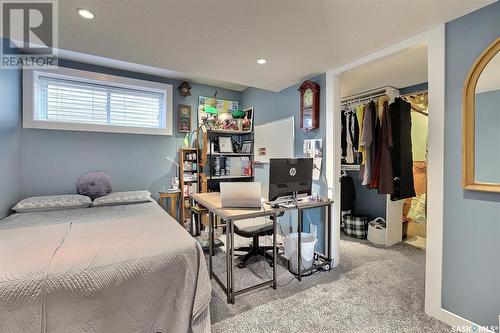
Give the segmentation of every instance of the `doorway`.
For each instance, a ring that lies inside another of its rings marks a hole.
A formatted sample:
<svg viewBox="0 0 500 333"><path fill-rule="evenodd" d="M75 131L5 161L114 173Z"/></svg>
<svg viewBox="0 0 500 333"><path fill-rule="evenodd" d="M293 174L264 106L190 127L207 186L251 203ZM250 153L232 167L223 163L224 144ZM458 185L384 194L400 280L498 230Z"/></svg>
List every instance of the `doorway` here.
<svg viewBox="0 0 500 333"><path fill-rule="evenodd" d="M428 71L429 109L433 111L429 113L427 172L428 193L427 199L425 294L425 310L427 314L432 316L451 325L458 325L464 323L460 318L442 309L441 302L441 284L442 252L443 208L444 121L445 79L445 28L443 24L437 27L406 39L398 43L380 50L350 63L328 71L326 77L326 99L327 121L332 126L327 126L327 135L326 150L327 162L326 169L329 195L333 198L336 203L340 202L340 184L341 165L340 158L335 158L341 156L340 134L341 124L340 111L341 89L340 79L342 73L412 47L426 45L428 54ZM335 260L334 265L338 265L342 260L340 253L340 220L336 227L329 231L334 241L331 249ZM340 205L336 204L334 208L335 216L340 216Z"/></svg>

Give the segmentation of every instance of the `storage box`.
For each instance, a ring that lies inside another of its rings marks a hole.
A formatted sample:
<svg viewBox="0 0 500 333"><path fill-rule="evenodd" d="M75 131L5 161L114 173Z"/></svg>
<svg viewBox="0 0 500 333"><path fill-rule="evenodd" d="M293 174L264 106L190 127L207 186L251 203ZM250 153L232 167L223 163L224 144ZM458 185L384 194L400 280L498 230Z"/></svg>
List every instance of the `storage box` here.
<svg viewBox="0 0 500 333"><path fill-rule="evenodd" d="M370 216L361 215L347 214L343 216L343 227L344 233L348 236L360 239L367 239L367 226L370 220Z"/></svg>
<svg viewBox="0 0 500 333"><path fill-rule="evenodd" d="M368 234L367 239L373 244L385 246L387 241L386 223L384 219L382 218L377 218L369 223L368 226Z"/></svg>

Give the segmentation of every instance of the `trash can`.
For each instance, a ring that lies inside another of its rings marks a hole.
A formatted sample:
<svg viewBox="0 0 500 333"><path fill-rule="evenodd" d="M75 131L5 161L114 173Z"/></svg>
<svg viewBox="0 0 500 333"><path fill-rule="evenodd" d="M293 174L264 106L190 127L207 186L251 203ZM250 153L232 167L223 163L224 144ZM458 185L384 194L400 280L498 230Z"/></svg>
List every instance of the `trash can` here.
<svg viewBox="0 0 500 333"><path fill-rule="evenodd" d="M298 254L297 256L298 248L298 234L297 232L291 233L283 238L285 256L289 261L289 267L290 271L294 274L298 274L298 268L297 270L298 260ZM312 267L314 256L314 251L317 240L312 234L302 232L301 235L302 268L302 270L308 269Z"/></svg>

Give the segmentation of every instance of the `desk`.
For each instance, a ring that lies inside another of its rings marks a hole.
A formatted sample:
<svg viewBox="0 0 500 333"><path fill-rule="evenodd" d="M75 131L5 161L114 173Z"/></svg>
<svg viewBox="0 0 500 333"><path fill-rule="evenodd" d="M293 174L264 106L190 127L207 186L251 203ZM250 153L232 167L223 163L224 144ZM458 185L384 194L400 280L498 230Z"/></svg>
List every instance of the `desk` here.
<svg viewBox="0 0 500 333"><path fill-rule="evenodd" d="M177 201L179 200L180 196L180 191L176 192L160 192L159 194L159 198L158 202L161 207L164 207L164 200L169 199L171 200L168 203L168 211L170 216L177 220Z"/></svg>
<svg viewBox="0 0 500 333"><path fill-rule="evenodd" d="M330 254L331 208L332 201L320 202L310 202L304 203L292 208L283 208L285 207L273 208L265 203L261 209L223 208L221 202L220 193L216 192L202 193L192 194L191 198L208 209L209 213L209 270L210 278L214 278L225 292L227 296L227 302L234 304L236 295L269 285L276 289L277 284L276 280L277 250L276 237L277 215L283 212L294 210L298 210L298 230L299 234L298 241L298 272L297 276L300 282L302 277L301 260L301 235L302 229L303 211L312 208L326 207L328 212L327 217L328 223L327 228L327 245L325 250L326 258L331 261ZM234 281L234 221L265 216L271 216L273 221L273 279L247 288L236 291ZM226 221L226 265L227 269L226 274L227 282L225 286L212 269L212 255L214 240L214 229L213 225L215 215Z"/></svg>

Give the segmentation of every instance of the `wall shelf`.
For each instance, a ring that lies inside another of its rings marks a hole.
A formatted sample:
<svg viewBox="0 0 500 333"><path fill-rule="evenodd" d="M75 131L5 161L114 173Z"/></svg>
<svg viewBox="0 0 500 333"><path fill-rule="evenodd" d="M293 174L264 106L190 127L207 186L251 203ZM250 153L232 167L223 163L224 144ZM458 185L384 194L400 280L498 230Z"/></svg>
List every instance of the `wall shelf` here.
<svg viewBox="0 0 500 333"><path fill-rule="evenodd" d="M252 130L250 131L237 131L233 130L215 129L207 129L207 133L226 134L242 135L243 134L252 134Z"/></svg>

